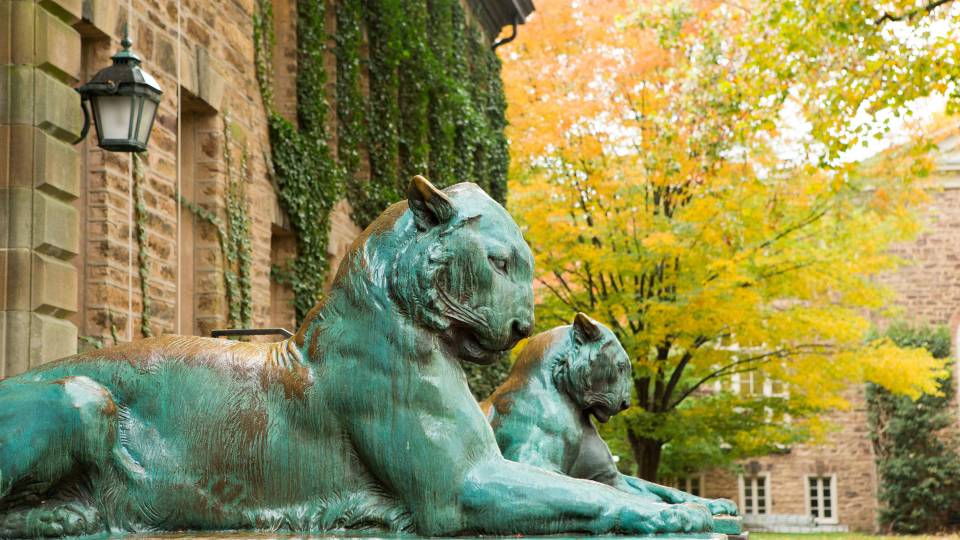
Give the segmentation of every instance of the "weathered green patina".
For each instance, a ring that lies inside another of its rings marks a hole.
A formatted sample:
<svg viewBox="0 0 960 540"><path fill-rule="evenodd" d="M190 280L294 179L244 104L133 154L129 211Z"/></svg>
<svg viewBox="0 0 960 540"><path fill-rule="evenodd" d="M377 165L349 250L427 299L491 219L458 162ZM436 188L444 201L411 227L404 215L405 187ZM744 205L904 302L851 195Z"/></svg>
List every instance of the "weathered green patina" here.
<svg viewBox="0 0 960 540"><path fill-rule="evenodd" d="M558 327L534 336L519 355L508 378L481 406L492 426L504 458L529 464L558 473L603 483L645 499L661 502L703 504L715 515L732 516L714 521L726 533L740 533L736 504L726 499L708 499L620 473L610 451L591 420L591 415L603 424L612 416L629 407L632 381L629 357L611 330L582 313L578 313L571 325Z"/></svg>
<svg viewBox="0 0 960 540"><path fill-rule="evenodd" d="M533 323L532 258L519 230L504 209L473 184L460 184L440 191L419 176L411 183L407 201L391 206L363 233L340 268L330 292L292 339L272 344L241 343L198 337L162 336L70 357L0 382L0 537L66 536L111 531L262 529L308 531L366 528L415 532L423 535L585 533L643 533L710 530L713 520L704 506L661 504L596 483L567 477L502 458L491 428L467 388L460 362L494 363L530 332Z"/></svg>

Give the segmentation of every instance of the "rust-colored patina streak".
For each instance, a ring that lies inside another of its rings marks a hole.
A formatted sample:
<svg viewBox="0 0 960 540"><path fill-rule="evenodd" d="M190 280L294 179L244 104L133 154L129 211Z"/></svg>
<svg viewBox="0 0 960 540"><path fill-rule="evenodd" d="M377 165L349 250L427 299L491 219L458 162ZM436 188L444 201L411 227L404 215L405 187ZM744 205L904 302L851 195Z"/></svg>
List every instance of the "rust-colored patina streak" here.
<svg viewBox="0 0 960 540"><path fill-rule="evenodd" d="M371 237L391 231L394 227L396 223L408 208L408 201L400 201L390 206L354 240L345 258L341 263L334 281L336 283L352 271L357 257L360 257L360 263L364 265L363 256L363 247Z"/></svg>
<svg viewBox="0 0 960 540"><path fill-rule="evenodd" d="M480 405L486 416L490 416L489 412L493 406L499 415L509 415L513 404L512 393L525 387L533 369L537 366L547 350L558 340L562 338L562 334L554 332L545 332L535 336L529 340L517 358L510 374L503 384L499 387L485 400Z"/></svg>
<svg viewBox="0 0 960 540"><path fill-rule="evenodd" d="M312 386L314 382L310 371L305 365L300 364L288 367L282 367L266 369L261 374L261 383L263 388L266 389L275 384L281 385L286 399L296 399L301 400L305 398L307 389Z"/></svg>

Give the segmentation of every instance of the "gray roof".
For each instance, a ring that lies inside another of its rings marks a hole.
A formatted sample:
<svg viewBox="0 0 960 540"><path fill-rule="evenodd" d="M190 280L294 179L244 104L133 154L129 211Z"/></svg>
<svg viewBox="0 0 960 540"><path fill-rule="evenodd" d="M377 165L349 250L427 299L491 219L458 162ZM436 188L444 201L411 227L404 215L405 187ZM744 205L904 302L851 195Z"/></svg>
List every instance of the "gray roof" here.
<svg viewBox="0 0 960 540"><path fill-rule="evenodd" d="M467 0L470 8L482 26L489 39L493 40L500 32L503 27L514 23L523 24L527 18L535 9L532 0Z"/></svg>

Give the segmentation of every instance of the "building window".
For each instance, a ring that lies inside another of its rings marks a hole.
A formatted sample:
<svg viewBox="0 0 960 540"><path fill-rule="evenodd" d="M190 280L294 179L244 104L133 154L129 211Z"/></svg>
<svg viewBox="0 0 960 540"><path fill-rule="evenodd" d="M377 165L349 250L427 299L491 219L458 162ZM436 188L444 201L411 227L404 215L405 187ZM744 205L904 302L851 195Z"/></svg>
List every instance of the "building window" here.
<svg viewBox="0 0 960 540"><path fill-rule="evenodd" d="M837 523L836 502L836 477L835 476L806 476L806 497L808 513L818 523Z"/></svg>
<svg viewBox="0 0 960 540"><path fill-rule="evenodd" d="M785 397L789 395L783 382L767 377L764 373L757 371L752 371L743 373L735 374L731 377L732 381L732 390L737 393L746 396Z"/></svg>
<svg viewBox="0 0 960 540"><path fill-rule="evenodd" d="M750 476L741 476L739 480L741 509L742 508L744 514L759 515L768 514L770 506L769 499L769 475L764 473Z"/></svg>
<svg viewBox="0 0 960 540"><path fill-rule="evenodd" d="M701 476L693 476L691 477L682 477L672 480L669 485L675 488L695 496L703 496L703 482Z"/></svg>

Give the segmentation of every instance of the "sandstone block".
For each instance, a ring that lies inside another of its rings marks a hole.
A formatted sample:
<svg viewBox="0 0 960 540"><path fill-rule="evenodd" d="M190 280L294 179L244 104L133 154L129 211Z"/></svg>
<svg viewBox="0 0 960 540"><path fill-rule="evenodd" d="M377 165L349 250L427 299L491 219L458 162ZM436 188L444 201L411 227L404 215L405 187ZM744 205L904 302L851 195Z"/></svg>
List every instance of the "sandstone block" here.
<svg viewBox="0 0 960 540"><path fill-rule="evenodd" d="M117 26L119 7L119 3L115 0L83 0L82 5L82 18L87 27L95 29L99 34L109 36Z"/></svg>
<svg viewBox="0 0 960 540"><path fill-rule="evenodd" d="M36 56L34 63L41 69L68 83L73 83L79 80L81 65L81 45L80 34L66 22L45 9L37 9L36 14L36 32L34 45ZM79 17L79 5L77 12Z"/></svg>
<svg viewBox="0 0 960 540"><path fill-rule="evenodd" d="M219 111L221 108L224 94L225 84L224 78L214 68L212 64L209 51L205 48L199 47L197 53L197 85L200 98L215 111Z"/></svg>
<svg viewBox="0 0 960 540"><path fill-rule="evenodd" d="M10 186L10 156L11 126L0 124L0 165L0 180L0 188L5 188Z"/></svg>
<svg viewBox="0 0 960 540"><path fill-rule="evenodd" d="M7 36L11 36L11 21L13 4L10 0L5 2L0 2L0 35ZM5 38L0 41L0 65L12 64L11 55L10 39ZM2 376L2 366L0 366L0 376ZM0 345L0 354L2 354L2 345Z"/></svg>
<svg viewBox="0 0 960 540"><path fill-rule="evenodd" d="M176 77L176 48L174 42L164 35L157 36L157 46L153 56L153 60L158 69L156 71L162 72L172 77Z"/></svg>
<svg viewBox="0 0 960 540"><path fill-rule="evenodd" d="M68 24L73 24L80 20L82 14L83 0L41 0L39 4L51 13Z"/></svg>
<svg viewBox="0 0 960 540"><path fill-rule="evenodd" d="M42 191L67 200L71 200L79 196L80 162L80 154L74 146L50 136L43 132L37 130L34 145L34 178L35 186Z"/></svg>
<svg viewBox="0 0 960 540"><path fill-rule="evenodd" d="M182 51L180 59L180 84L182 89L195 96L199 96L199 92L197 84L197 60L195 56L187 51Z"/></svg>
<svg viewBox="0 0 960 540"><path fill-rule="evenodd" d="M9 37L9 41L5 39L0 44L0 59L3 63L16 64L32 64L34 56L34 24L36 8L34 1L14 0L3 3L0 9L0 33Z"/></svg>
<svg viewBox="0 0 960 540"><path fill-rule="evenodd" d="M0 375L7 377L13 376L23 372L29 368L30 354L30 322L31 314L26 311L0 311L0 334L2 334L3 350L5 361L0 367Z"/></svg>
<svg viewBox="0 0 960 540"><path fill-rule="evenodd" d="M10 188L0 191L0 232L0 248L27 248L31 246L33 220L31 214L33 206L34 190L23 188Z"/></svg>
<svg viewBox="0 0 960 540"><path fill-rule="evenodd" d="M7 65L0 67L0 123L15 124L32 124L34 115L34 67L27 65Z"/></svg>
<svg viewBox="0 0 960 540"><path fill-rule="evenodd" d="M30 350L29 363L31 368L48 362L77 353L78 332L76 326L68 321L47 315L32 313L30 317Z"/></svg>
<svg viewBox="0 0 960 540"><path fill-rule="evenodd" d="M34 193L33 238L33 247L43 253L65 259L78 253L78 211L71 205L38 191Z"/></svg>
<svg viewBox="0 0 960 540"><path fill-rule="evenodd" d="M16 248L14 249L0 249L0 283L5 287L5 291L0 291L0 310L22 310L26 311L30 309L30 297L31 255L29 249Z"/></svg>
<svg viewBox="0 0 960 540"><path fill-rule="evenodd" d="M34 124L49 133L68 142L74 141L79 135L82 125L82 112L80 106L80 95L71 87L65 83L42 71L35 71L35 92L36 100L35 107Z"/></svg>
<svg viewBox="0 0 960 540"><path fill-rule="evenodd" d="M34 134L37 130L29 125L21 124L6 126L8 134L8 143L6 147L9 158L7 171L9 175L7 184L13 187L32 187L34 172Z"/></svg>
<svg viewBox="0 0 960 540"><path fill-rule="evenodd" d="M77 311L78 291L78 274L76 268L70 263L38 254L34 254L32 262L32 309L37 312L63 317Z"/></svg>

